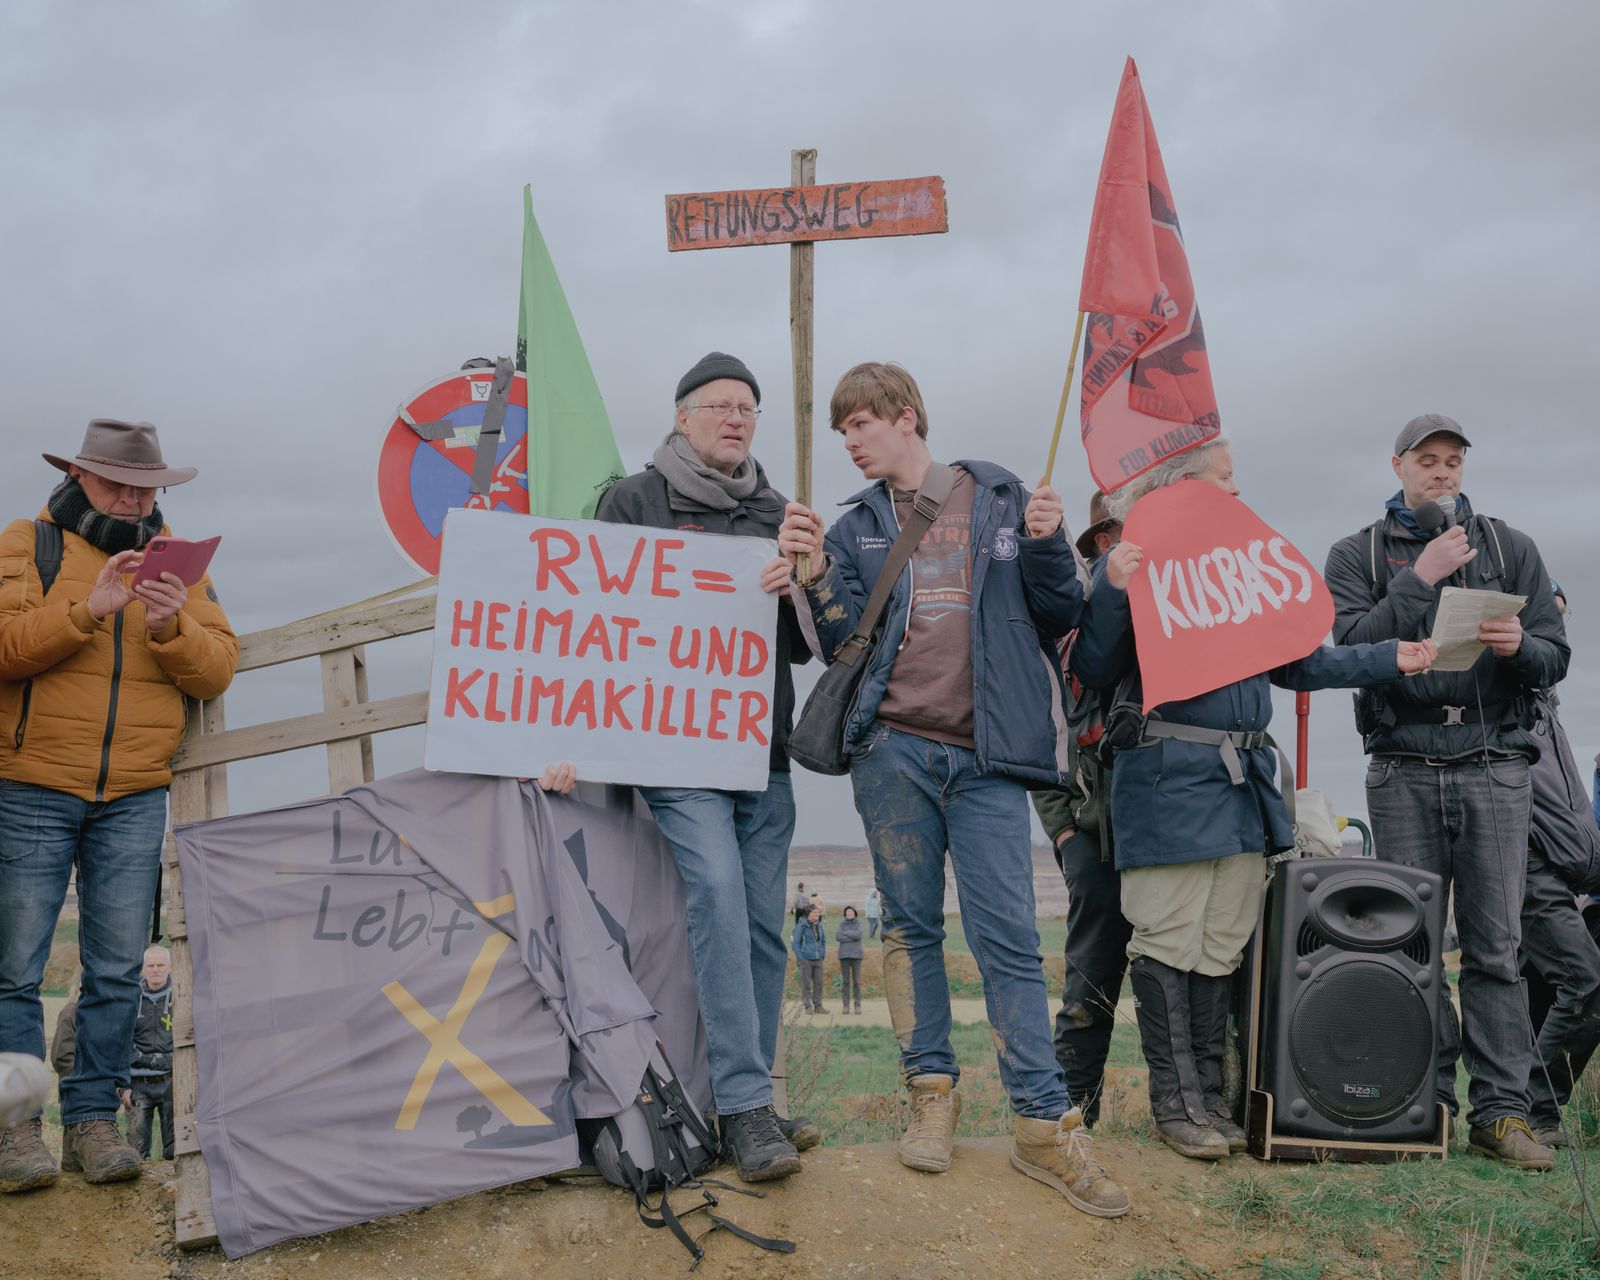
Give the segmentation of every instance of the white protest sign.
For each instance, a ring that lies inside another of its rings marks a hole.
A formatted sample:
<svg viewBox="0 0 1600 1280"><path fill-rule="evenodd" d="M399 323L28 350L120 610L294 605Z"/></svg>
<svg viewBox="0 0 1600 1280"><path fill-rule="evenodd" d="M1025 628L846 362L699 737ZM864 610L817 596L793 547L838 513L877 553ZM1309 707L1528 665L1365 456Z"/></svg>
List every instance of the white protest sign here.
<svg viewBox="0 0 1600 1280"><path fill-rule="evenodd" d="M538 776L550 764L570 760L581 780L733 790L766 789L773 701L777 597L760 588L761 569L778 551L771 540L456 509L445 518L424 762L428 769L507 776Z"/></svg>

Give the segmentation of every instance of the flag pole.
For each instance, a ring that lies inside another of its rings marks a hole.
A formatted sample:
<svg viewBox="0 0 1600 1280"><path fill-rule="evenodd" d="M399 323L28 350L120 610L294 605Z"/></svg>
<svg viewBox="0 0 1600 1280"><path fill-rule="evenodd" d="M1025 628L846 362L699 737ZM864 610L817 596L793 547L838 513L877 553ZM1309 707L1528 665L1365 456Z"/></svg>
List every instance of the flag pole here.
<svg viewBox="0 0 1600 1280"><path fill-rule="evenodd" d="M1051 483L1058 445L1070 396L1082 334L1085 313L1080 309L1077 318L1069 361L1043 478L1045 486Z"/></svg>

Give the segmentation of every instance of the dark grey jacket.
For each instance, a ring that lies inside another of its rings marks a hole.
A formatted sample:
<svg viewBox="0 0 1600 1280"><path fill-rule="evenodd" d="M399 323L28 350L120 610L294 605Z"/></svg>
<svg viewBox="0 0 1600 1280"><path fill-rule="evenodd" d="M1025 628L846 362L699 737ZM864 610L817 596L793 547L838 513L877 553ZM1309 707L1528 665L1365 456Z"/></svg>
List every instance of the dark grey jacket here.
<svg viewBox="0 0 1600 1280"><path fill-rule="evenodd" d="M605 521L667 529L776 539L787 500L769 485L765 472L757 462L757 489L733 511L712 510L672 489L652 465L611 485L600 497L595 518ZM795 696L791 665L802 665L810 660L810 653L790 602L781 600L778 612L770 769L781 772L790 771L787 743L792 730Z"/></svg>
<svg viewBox="0 0 1600 1280"><path fill-rule="evenodd" d="M1556 711L1554 693L1543 693L1535 700L1535 724L1533 730L1541 755L1531 768L1532 800L1530 843L1575 892L1593 894L1600 890L1600 828L1587 791L1587 780L1579 767Z"/></svg>
<svg viewBox="0 0 1600 1280"><path fill-rule="evenodd" d="M1337 609L1332 636L1338 644L1374 643L1390 639L1421 640L1431 635L1441 589L1447 585L1508 592L1529 597L1520 614L1525 637L1517 655L1502 660L1486 649L1472 669L1459 673L1432 672L1388 685L1380 695L1357 694L1358 722L1368 754L1454 759L1483 751L1486 732L1490 750L1535 759L1539 749L1530 733L1533 693L1558 683L1565 675L1571 654L1542 559L1532 539L1518 531L1475 515L1464 497L1458 500L1458 518L1478 555L1460 571L1433 587L1424 583L1412 568L1426 544L1389 510L1377 524L1339 541L1329 552L1324 575ZM1487 724L1477 717L1480 699Z"/></svg>
<svg viewBox="0 0 1600 1280"><path fill-rule="evenodd" d="M860 959L864 957L863 936L863 920L858 916L854 918L842 918L836 929L835 937L838 959Z"/></svg>

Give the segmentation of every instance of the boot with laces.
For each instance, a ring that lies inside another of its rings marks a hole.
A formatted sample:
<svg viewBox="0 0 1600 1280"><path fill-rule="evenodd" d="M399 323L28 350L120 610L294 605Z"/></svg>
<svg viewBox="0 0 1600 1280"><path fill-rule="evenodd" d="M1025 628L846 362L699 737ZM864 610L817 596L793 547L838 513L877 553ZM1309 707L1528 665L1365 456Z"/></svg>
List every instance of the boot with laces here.
<svg viewBox="0 0 1600 1280"><path fill-rule="evenodd" d="M1495 1118L1488 1126L1472 1126L1469 1135L1468 1151L1497 1160L1511 1167L1537 1171L1551 1171L1554 1166L1554 1152L1538 1142L1524 1118L1516 1115Z"/></svg>
<svg viewBox="0 0 1600 1280"><path fill-rule="evenodd" d="M58 1179L58 1168L42 1139L41 1118L36 1116L0 1131L0 1193L10 1193L51 1185Z"/></svg>
<svg viewBox="0 0 1600 1280"><path fill-rule="evenodd" d="M778 1125L783 1135L794 1147L797 1152L803 1152L814 1148L822 1142L823 1134L818 1123L809 1117L801 1115L787 1118L778 1116Z"/></svg>
<svg viewBox="0 0 1600 1280"><path fill-rule="evenodd" d="M62 1169L71 1172L82 1171L86 1182L97 1184L137 1179L141 1172L141 1162L137 1151L122 1138L113 1119L101 1117L66 1126L63 1132Z"/></svg>
<svg viewBox="0 0 1600 1280"><path fill-rule="evenodd" d="M784 1135L774 1108L770 1105L720 1118L725 1153L732 1158L739 1177L744 1181L754 1182L780 1179L801 1171L801 1163L794 1146Z"/></svg>
<svg viewBox="0 0 1600 1280"><path fill-rule="evenodd" d="M911 1096L912 1118L899 1143L899 1160L909 1168L936 1173L948 1171L951 1165L954 1127L960 1112L960 1096L954 1089L952 1077L942 1074L924 1074L912 1078L908 1083Z"/></svg>
<svg viewBox="0 0 1600 1280"><path fill-rule="evenodd" d="M1074 1108L1055 1121L1016 1116L1012 1165L1019 1171L1058 1190L1076 1209L1097 1217L1114 1218L1128 1213L1132 1204L1126 1192L1108 1177L1103 1169L1090 1158L1090 1135L1082 1125L1082 1110Z"/></svg>

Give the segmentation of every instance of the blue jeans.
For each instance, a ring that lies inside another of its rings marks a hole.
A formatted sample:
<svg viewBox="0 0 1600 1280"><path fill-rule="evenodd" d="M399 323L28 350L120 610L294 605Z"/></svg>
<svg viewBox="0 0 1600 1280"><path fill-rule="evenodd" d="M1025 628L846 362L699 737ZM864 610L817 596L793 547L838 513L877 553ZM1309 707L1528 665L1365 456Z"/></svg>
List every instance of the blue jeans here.
<svg viewBox="0 0 1600 1280"><path fill-rule="evenodd" d="M735 1115L773 1103L771 1072L775 1057L787 958L782 928L786 918L788 853L796 816L789 773L772 771L766 792L639 787L670 847L686 889L688 931L702 1017L705 1024L713 1096L719 1115Z"/></svg>
<svg viewBox="0 0 1600 1280"><path fill-rule="evenodd" d="M1519 974L1520 914L1524 898L1531 801L1529 766L1524 759L1466 760L1440 766L1413 759L1373 759L1367 774L1367 799L1377 858L1441 874L1446 895L1454 888L1455 921L1461 949L1460 993L1462 1009L1460 1031L1445 983L1441 990L1437 1098L1455 1112L1455 1062L1462 1057L1469 1073L1469 1124L1482 1127L1501 1117L1528 1117L1528 1082L1535 1060Z"/></svg>
<svg viewBox="0 0 1600 1280"><path fill-rule="evenodd" d="M0 1051L45 1055L40 986L74 862L78 867L79 945L83 977L77 1016L77 1049L72 1069L60 1085L63 1124L117 1116L117 1085L127 1078L139 998L139 972L151 925L166 818L166 788L155 788L106 803L89 803L63 791L0 779Z"/></svg>
<svg viewBox="0 0 1600 1280"><path fill-rule="evenodd" d="M1050 1015L1036 923L1029 810L1026 789L1011 779L977 773L975 752L893 729L879 723L851 757L851 775L857 808L865 825L882 902L884 981L905 1078L937 1073L960 1079L950 1039L952 1021L943 952L944 869L947 849L954 870L963 926L983 981L989 1023L995 1035L1000 1077L1017 1115L1055 1120L1070 1107L1061 1068L1053 1052Z"/></svg>

